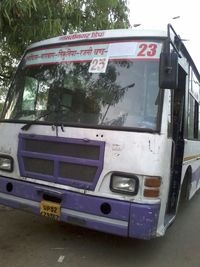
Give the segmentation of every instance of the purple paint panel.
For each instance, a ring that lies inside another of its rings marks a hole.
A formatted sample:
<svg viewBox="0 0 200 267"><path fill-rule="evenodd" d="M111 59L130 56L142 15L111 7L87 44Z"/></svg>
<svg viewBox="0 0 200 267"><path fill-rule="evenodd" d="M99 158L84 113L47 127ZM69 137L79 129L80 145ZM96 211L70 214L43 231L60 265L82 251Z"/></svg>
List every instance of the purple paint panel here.
<svg viewBox="0 0 200 267"><path fill-rule="evenodd" d="M160 208L160 205L153 205L135 204L131 204L130 212L129 231L129 236L132 237L140 239L150 239L156 236L156 233L158 220Z"/></svg>
<svg viewBox="0 0 200 267"><path fill-rule="evenodd" d="M48 196L48 200L53 201L57 198L61 206L61 215L60 220L65 222L100 231L133 238L145 239L149 239L156 236L157 227L160 205L152 205L132 203L126 201L88 195L56 188L40 185L3 177L0 177L0 204L27 211L32 212L36 214L40 214L40 202Z"/></svg>
<svg viewBox="0 0 200 267"><path fill-rule="evenodd" d="M118 219L126 221L130 220L129 219L129 214L130 204L129 202L121 201L110 199L99 197L84 195L79 194L71 192L67 192L66 197L64 197L62 202L63 206L76 211L85 212L96 215L105 216L108 218Z"/></svg>
<svg viewBox="0 0 200 267"><path fill-rule="evenodd" d="M94 190L103 169L104 158L105 142L99 141L81 139L57 137L39 135L19 134L18 157L19 167L21 176L58 183L89 190Z"/></svg>
<svg viewBox="0 0 200 267"><path fill-rule="evenodd" d="M29 183L22 181L0 177L0 204L11 207L39 214L40 212L40 203L45 195L61 199L61 216L60 220L63 221L80 226L123 236L128 236L128 224L130 204L131 203L122 201L105 198L96 197L60 189ZM110 206L110 210L109 214L106 214L102 207L105 203Z"/></svg>

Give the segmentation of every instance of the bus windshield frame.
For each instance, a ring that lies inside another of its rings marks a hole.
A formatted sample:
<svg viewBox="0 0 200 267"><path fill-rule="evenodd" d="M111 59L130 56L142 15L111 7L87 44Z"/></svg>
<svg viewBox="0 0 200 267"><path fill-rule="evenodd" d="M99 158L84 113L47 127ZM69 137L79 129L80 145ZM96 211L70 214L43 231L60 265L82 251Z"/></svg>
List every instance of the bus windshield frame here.
<svg viewBox="0 0 200 267"><path fill-rule="evenodd" d="M160 132L163 98L163 94L159 87L159 59L162 46L162 40L152 39L129 39L104 41L96 42L97 41L62 44L56 46L51 45L28 50L25 54L19 66L14 79L9 90L1 117L1 121L8 122L52 125L52 124L77 127L109 129L126 130L146 132Z"/></svg>

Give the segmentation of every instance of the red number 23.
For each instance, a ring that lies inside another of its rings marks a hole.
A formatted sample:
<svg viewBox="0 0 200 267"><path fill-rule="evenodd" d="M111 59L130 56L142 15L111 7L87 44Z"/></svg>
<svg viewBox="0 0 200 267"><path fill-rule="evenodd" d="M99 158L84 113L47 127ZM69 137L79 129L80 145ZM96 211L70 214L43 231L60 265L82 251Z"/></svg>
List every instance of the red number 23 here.
<svg viewBox="0 0 200 267"><path fill-rule="evenodd" d="M147 44L143 43L139 45L140 50L139 53L136 55L139 57L143 57L147 56L152 57L156 55L157 49L157 44Z"/></svg>

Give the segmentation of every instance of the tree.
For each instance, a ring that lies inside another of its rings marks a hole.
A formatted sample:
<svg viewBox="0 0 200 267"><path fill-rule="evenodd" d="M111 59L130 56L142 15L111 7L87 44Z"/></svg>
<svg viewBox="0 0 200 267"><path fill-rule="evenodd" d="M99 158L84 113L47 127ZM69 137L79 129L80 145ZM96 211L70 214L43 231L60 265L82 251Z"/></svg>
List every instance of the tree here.
<svg viewBox="0 0 200 267"><path fill-rule="evenodd" d="M0 97L4 97L4 95L7 90L10 79L25 48L31 43L40 40L76 31L85 31L118 28L125 28L129 27L127 0L109 0L105 1L99 0L30 0L1 0L0 5Z"/></svg>

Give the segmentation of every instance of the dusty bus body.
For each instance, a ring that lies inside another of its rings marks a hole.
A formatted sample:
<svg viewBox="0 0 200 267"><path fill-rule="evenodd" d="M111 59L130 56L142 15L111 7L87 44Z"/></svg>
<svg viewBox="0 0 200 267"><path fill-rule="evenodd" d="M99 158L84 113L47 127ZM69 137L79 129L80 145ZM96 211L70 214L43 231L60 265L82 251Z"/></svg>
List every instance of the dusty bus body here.
<svg viewBox="0 0 200 267"><path fill-rule="evenodd" d="M156 31L116 30L90 32L58 37L32 44L25 53L10 88L1 118L0 127L0 203L12 207L51 217L66 222L101 231L123 236L145 239L164 235L166 229L175 218L181 190L181 184L185 184L188 199L194 194L199 185L199 161L195 160L200 152L198 142L189 140L188 119L185 114L192 102L191 97L198 103L198 91L190 89L193 79L198 88L198 71L184 46L180 49L174 40L176 36L170 28L173 34ZM167 54L166 58L171 59L172 49L176 54L177 69L172 71L178 83L174 86L167 80L166 90L160 89L159 84L163 87L162 78L165 61L160 64L161 55L165 49Z"/></svg>

